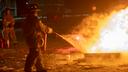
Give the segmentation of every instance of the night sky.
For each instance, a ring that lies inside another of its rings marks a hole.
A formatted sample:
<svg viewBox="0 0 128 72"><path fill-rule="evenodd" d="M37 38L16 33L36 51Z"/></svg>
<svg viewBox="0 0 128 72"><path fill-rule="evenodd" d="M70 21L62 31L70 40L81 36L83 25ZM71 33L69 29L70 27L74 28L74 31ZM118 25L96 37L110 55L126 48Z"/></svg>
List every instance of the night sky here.
<svg viewBox="0 0 128 72"><path fill-rule="evenodd" d="M67 8L76 9L78 10L83 9L89 11L91 11L91 7L94 6L98 7L97 8L97 11L103 11L107 8L111 7L118 4L122 2L122 0L65 0L65 4Z"/></svg>
<svg viewBox="0 0 128 72"><path fill-rule="evenodd" d="M40 5L45 7L42 8L44 8L48 11L45 12L50 11L52 12L51 10L52 10L52 8L54 13L54 9L56 11L54 8L54 4L59 4L59 3L64 5L63 9L64 8L67 9L71 9L73 12L78 11L79 12L84 10L88 12L91 12L92 10L92 6L96 6L97 7L97 11L103 11L107 8L109 8L115 5L123 2L124 1L128 1L126 0L41 0L40 3L41 4L43 5ZM26 6L25 2L28 0L17 0L17 5L18 13L21 14L23 12L24 14L23 10L24 12L26 8ZM53 4L53 6L51 5L51 9L50 7L46 8L48 7L44 5L47 5L45 4Z"/></svg>

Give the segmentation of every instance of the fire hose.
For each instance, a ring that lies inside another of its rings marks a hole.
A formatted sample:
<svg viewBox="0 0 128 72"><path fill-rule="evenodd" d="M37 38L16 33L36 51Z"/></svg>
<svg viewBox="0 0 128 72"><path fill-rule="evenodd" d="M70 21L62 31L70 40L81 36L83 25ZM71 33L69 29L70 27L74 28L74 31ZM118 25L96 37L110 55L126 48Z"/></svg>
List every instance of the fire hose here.
<svg viewBox="0 0 128 72"><path fill-rule="evenodd" d="M47 43L47 34L44 34L44 44L43 48L44 46L44 51L46 51ZM65 40L65 38L61 35L58 33L54 31L53 34L54 34L60 37Z"/></svg>

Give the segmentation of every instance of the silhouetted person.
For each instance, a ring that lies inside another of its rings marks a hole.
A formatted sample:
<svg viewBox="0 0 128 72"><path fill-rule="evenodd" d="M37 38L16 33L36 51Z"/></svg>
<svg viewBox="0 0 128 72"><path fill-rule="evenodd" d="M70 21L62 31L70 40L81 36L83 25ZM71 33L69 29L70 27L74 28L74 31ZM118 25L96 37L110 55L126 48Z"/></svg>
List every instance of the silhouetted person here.
<svg viewBox="0 0 128 72"><path fill-rule="evenodd" d="M10 48L10 42L12 42L14 44L16 41L16 37L14 29L15 21L12 15L11 16L11 12L10 8L5 8L4 13L3 11L2 24L3 31L2 29L3 33L3 38L5 42L6 47L9 48Z"/></svg>
<svg viewBox="0 0 128 72"><path fill-rule="evenodd" d="M29 8L29 12L30 11L28 15L25 20L25 22L23 26L23 29L27 44L28 44L29 50L28 57L27 55L24 71L27 72L32 72L32 66L35 65L36 69L37 72L47 72L42 65L41 61L42 63L41 57L42 59L41 54L41 50L43 50L45 46L44 47L45 43L45 37L46 39L45 35L48 33L51 33L52 31L52 29L43 24L39 17L38 18L38 14L39 10L37 5L35 4L31 4Z"/></svg>

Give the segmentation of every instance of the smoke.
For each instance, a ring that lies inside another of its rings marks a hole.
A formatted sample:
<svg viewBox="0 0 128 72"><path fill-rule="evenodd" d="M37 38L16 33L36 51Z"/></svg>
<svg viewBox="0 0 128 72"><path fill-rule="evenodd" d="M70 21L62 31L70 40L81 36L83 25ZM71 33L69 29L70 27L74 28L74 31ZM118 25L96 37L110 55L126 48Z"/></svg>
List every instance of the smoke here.
<svg viewBox="0 0 128 72"><path fill-rule="evenodd" d="M107 25L107 21L109 18L108 14L107 13L105 14L98 14L96 13L83 19L81 23L79 24L77 25L79 26L74 27L74 28L71 34L65 35L63 35L63 39L64 39L74 46L76 48L82 52L86 53L88 52L88 48L91 48L97 41L98 40L100 39L100 31Z"/></svg>
<svg viewBox="0 0 128 72"><path fill-rule="evenodd" d="M71 44L76 48L79 50L84 53L120 53L120 55L118 59L114 58L111 60L115 60L116 63L113 64L119 64L128 63L127 58L128 60L128 7L122 8L120 7L122 6L119 6L113 10L111 10L105 13L95 13L89 16L84 18L80 24L77 25L79 26L74 27L74 28L71 34L66 35L62 35L63 39L64 39Z"/></svg>
<svg viewBox="0 0 128 72"><path fill-rule="evenodd" d="M128 51L128 32L127 34L128 30L128 8L122 8L124 9L115 9L109 12L103 13L95 13L89 16L84 18L80 24L77 25L79 26L74 27L73 32L72 30L72 34L64 35L63 36L65 39L66 40L70 43L75 47L79 49L81 52L88 53L106 53L117 52L121 52ZM118 7L120 8L120 6Z"/></svg>

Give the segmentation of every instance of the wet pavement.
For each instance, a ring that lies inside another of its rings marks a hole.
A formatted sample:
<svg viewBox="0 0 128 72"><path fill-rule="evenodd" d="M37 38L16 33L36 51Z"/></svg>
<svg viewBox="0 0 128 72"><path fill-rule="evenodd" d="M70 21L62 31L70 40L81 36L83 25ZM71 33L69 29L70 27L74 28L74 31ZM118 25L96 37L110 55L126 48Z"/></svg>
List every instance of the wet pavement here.
<svg viewBox="0 0 128 72"><path fill-rule="evenodd" d="M104 56L100 55L101 56L97 55L97 56L85 54L81 53L78 51L68 43L59 37L58 37L53 34L48 36L47 50L46 52L42 54L43 63L44 67L49 71L47 72L128 72L128 63L120 64L120 62L118 60L118 54L112 55L107 61ZM18 46L15 48L6 49L4 48L0 48L0 72L23 72L24 65L26 58L26 56L28 52L28 48L22 35L22 32L19 32L18 30L17 34L18 42ZM112 58L112 57L116 57L117 58ZM103 59L100 59L101 58Z"/></svg>

